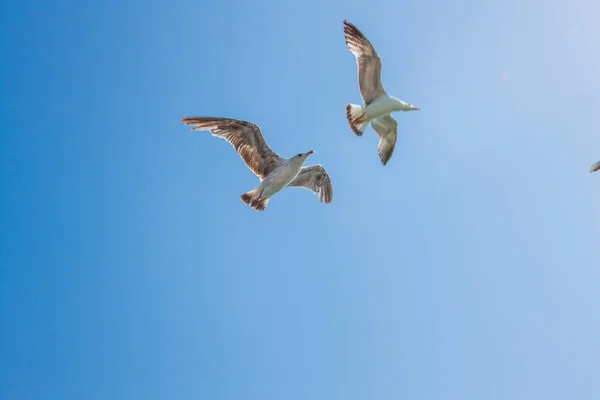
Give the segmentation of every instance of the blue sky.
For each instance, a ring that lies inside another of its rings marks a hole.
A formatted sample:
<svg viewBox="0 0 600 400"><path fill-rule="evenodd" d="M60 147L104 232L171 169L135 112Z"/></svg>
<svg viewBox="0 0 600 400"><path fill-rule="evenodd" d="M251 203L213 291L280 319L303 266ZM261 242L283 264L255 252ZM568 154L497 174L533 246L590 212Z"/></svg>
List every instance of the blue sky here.
<svg viewBox="0 0 600 400"><path fill-rule="evenodd" d="M11 2L4 4L1 18L0 174L0 399L364 399L459 400L600 399L600 290L600 175L587 173L590 164L600 159L600 24L600 5L593 1L413 2L379 1L227 2L175 1ZM259 123L271 147L284 156L315 149L309 161L325 166L334 184L334 202L327 207L308 191L292 188L276 195L262 214L242 205L238 197L259 182L227 143L204 132L191 132L178 119L193 115L232 117ZM421 107L423 111L398 115L399 137L394 156L385 168L378 162L376 136L371 129L360 139L351 132L344 117L345 103L359 103L355 60L344 44L342 20L354 22L374 44L383 59L383 81L388 92Z"/></svg>

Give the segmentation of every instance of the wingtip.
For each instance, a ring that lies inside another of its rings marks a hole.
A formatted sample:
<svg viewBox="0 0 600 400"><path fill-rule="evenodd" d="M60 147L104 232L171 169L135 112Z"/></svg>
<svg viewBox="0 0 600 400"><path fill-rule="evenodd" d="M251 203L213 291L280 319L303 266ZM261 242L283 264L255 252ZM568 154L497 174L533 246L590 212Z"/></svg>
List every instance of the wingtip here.
<svg viewBox="0 0 600 400"><path fill-rule="evenodd" d="M392 157L393 153L393 149L386 148L379 152L379 156L381 164L385 167Z"/></svg>

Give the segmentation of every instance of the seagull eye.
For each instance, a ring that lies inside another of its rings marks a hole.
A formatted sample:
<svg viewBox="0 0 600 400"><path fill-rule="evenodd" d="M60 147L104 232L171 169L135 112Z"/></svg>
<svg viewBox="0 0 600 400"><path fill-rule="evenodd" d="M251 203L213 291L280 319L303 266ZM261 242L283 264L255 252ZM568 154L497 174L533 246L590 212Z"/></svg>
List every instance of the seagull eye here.
<svg viewBox="0 0 600 400"><path fill-rule="evenodd" d="M297 153L297 157L301 157L301 156L300 152L298 155Z"/></svg>

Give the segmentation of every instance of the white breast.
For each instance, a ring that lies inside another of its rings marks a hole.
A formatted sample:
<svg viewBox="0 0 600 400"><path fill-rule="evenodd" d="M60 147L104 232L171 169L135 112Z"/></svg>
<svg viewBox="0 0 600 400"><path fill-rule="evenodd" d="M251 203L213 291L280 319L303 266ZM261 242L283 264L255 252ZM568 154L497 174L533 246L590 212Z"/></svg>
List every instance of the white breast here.
<svg viewBox="0 0 600 400"><path fill-rule="evenodd" d="M264 188L263 197L269 197L281 190L289 184L297 175L301 169L302 165L292 164L287 164L279 167L272 171L263 181L260 185Z"/></svg>
<svg viewBox="0 0 600 400"><path fill-rule="evenodd" d="M368 114L371 119L383 116L389 114L394 111L398 110L402 107L402 103L396 99L386 96L382 96L368 105L366 110Z"/></svg>

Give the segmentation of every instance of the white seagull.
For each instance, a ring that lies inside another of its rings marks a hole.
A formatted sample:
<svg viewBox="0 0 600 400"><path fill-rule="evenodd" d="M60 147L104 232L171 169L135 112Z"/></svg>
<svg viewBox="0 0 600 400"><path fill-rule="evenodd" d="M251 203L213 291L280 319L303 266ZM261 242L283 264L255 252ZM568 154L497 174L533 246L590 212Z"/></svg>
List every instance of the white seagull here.
<svg viewBox="0 0 600 400"><path fill-rule="evenodd" d="M380 159L383 165L387 164L393 153L397 137L398 122L389 114L395 111L402 111L421 110L411 104L387 95L381 83L381 61L375 49L360 30L348 21L344 21L344 30L347 47L356 57L358 68L358 77L359 87L365 107L353 104L346 104L346 115L350 126L357 136L362 136L370 121L380 139L378 149Z"/></svg>
<svg viewBox="0 0 600 400"><path fill-rule="evenodd" d="M256 210L263 211L267 205L271 197L286 187L302 187L310 190L319 196L319 202L332 203L333 191L329 176L321 165L303 166L306 160L314 151L298 154L288 159L283 158L273 152L264 139L258 126L249 122L227 118L201 117L187 117L180 119L185 123L194 127L190 130L209 130L213 136L222 138L229 142L240 155L248 167L259 177L261 184L256 188L241 195L241 200Z"/></svg>
<svg viewBox="0 0 600 400"><path fill-rule="evenodd" d="M592 173L596 171L600 170L600 161L598 161L590 166L590 173Z"/></svg>

